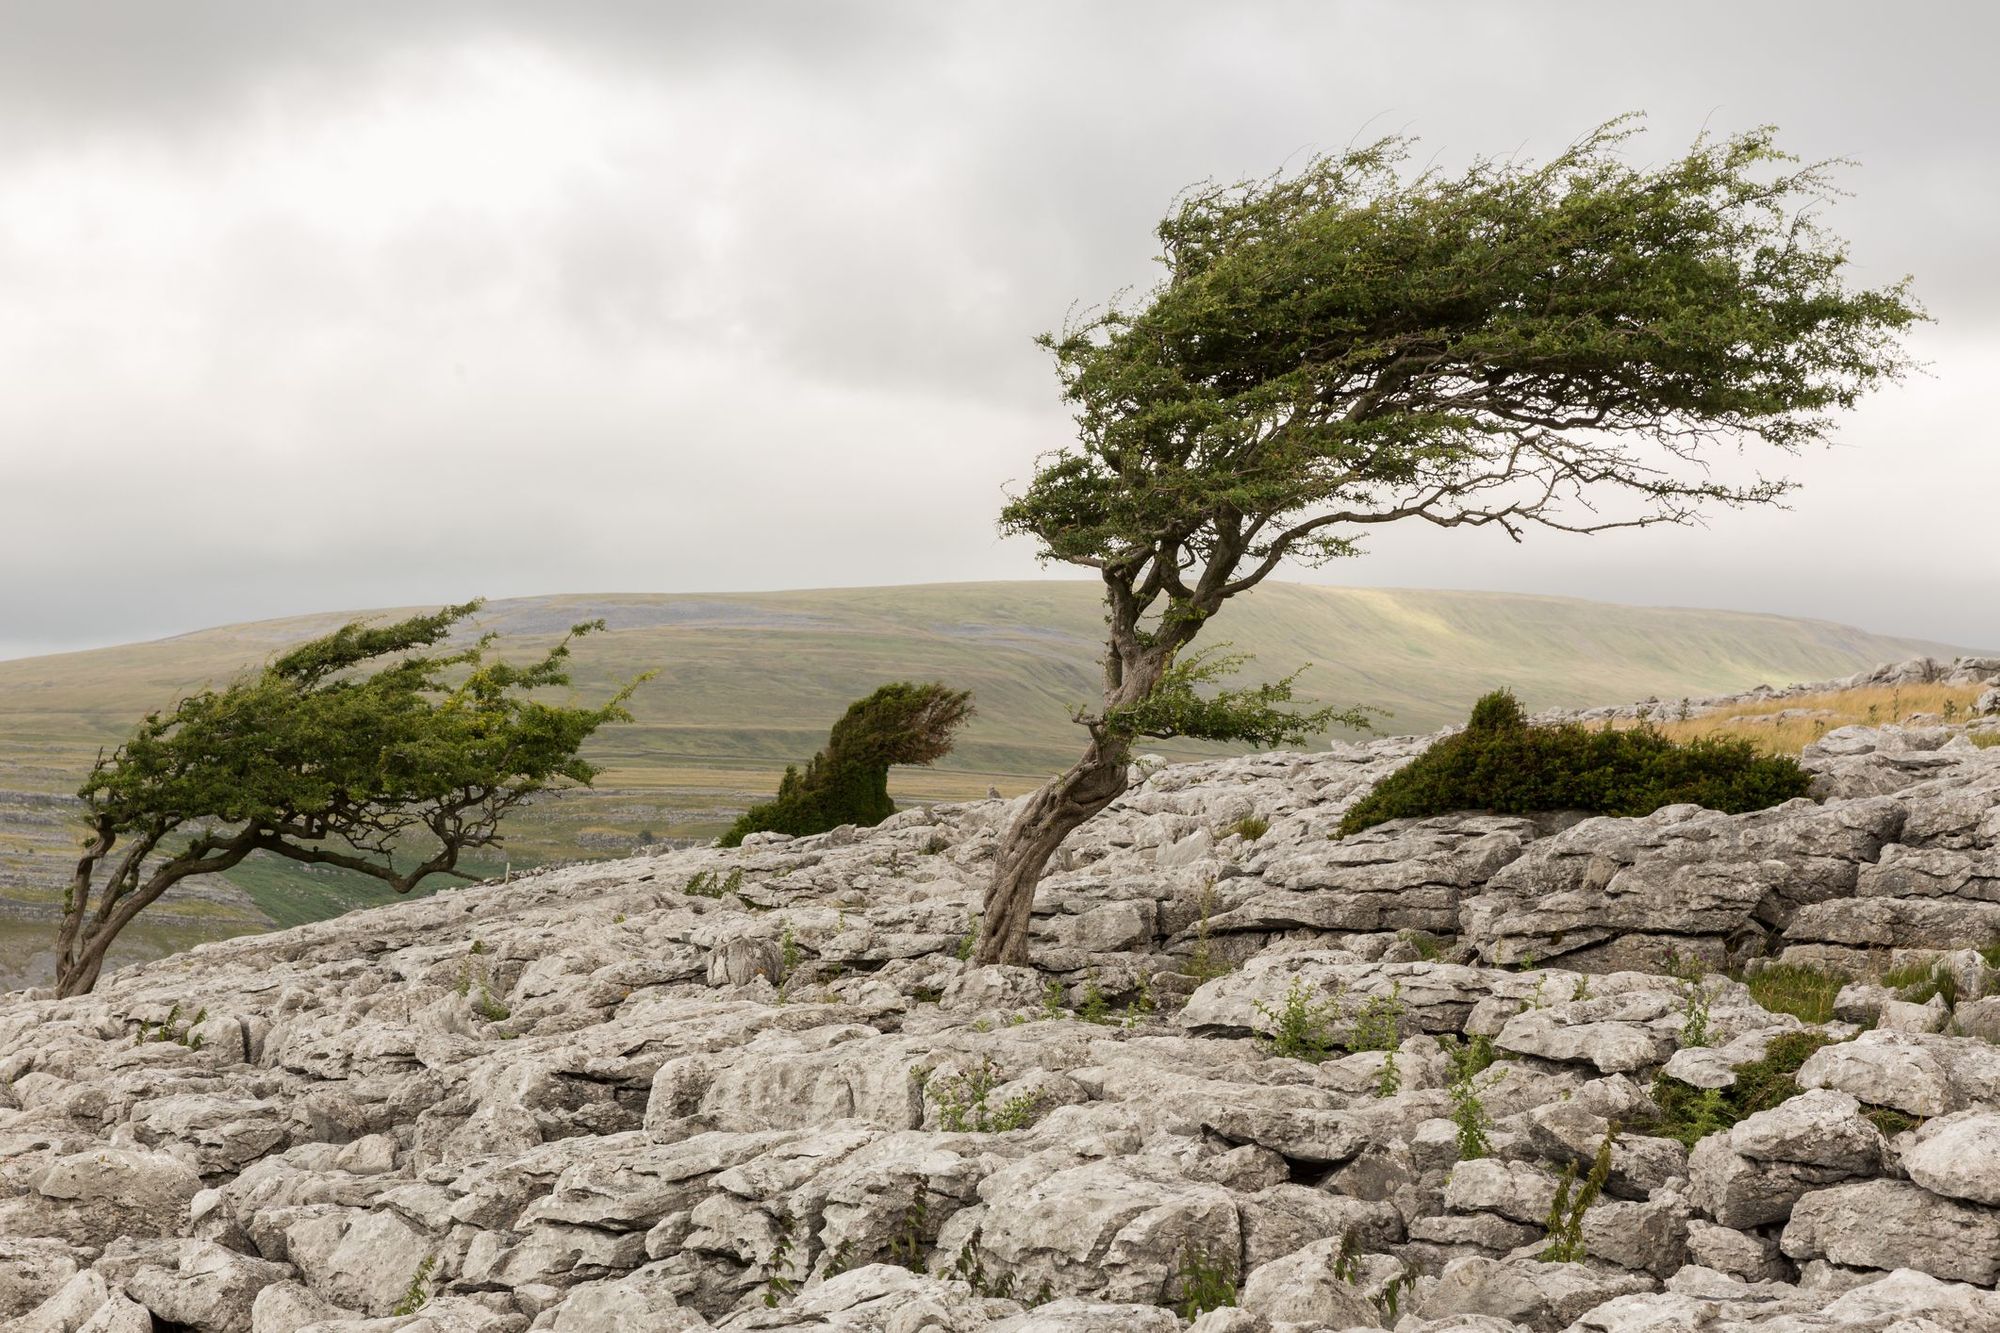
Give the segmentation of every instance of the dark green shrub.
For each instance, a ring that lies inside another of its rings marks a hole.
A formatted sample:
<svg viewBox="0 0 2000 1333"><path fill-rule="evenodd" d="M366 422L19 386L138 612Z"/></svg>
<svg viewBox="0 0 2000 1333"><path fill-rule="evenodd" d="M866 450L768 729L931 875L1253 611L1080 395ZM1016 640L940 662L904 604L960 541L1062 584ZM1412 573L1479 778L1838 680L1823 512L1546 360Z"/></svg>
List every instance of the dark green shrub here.
<svg viewBox="0 0 2000 1333"><path fill-rule="evenodd" d="M1467 729L1440 740L1347 811L1339 832L1344 836L1392 819L1476 810L1515 814L1565 810L1640 817L1669 804L1690 803L1730 813L1761 809L1807 794L1810 778L1793 758L1761 754L1746 740L1706 737L1679 744L1651 727L1593 730L1578 724L1528 726L1510 691L1489 693L1476 704Z"/></svg>
<svg viewBox="0 0 2000 1333"><path fill-rule="evenodd" d="M774 831L800 836L827 831L845 824L873 826L895 812L895 806L886 789L889 767L900 764L929 764L951 751L953 733L973 714L969 692L950 690L943 685L900 682L884 686L851 706L831 730L827 747L814 756L803 772L788 765L775 800L751 808L720 838L720 846L737 846L749 832Z"/></svg>

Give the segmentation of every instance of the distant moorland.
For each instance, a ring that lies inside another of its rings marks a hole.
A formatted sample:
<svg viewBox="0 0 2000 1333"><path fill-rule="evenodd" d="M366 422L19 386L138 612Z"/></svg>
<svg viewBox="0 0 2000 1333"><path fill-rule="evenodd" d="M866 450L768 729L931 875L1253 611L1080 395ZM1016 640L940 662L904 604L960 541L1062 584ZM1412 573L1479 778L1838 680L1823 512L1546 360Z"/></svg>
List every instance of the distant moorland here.
<svg viewBox="0 0 2000 1333"><path fill-rule="evenodd" d="M623 853L646 839L712 836L753 800L768 796L785 764L809 757L848 702L890 679L939 680L974 691L979 712L955 753L935 770L898 770L891 788L904 801L1018 792L1073 760L1079 738L1069 714L1094 697L1101 618L1097 585L1078 580L737 594L556 596L495 601L478 618L508 652L532 653L579 619L606 618L610 631L578 645L576 690L586 700L645 670L659 671L634 700L635 723L605 730L589 753L605 769L596 789L547 801L519 817L506 852L515 866ZM1312 700L1387 708L1379 730L1420 733L1459 719L1475 696L1509 684L1530 708L1700 695L1845 674L1880 661L1953 651L1944 645L1882 636L1835 624L1745 613L1629 607L1554 597L1270 584L1233 606L1218 638L1256 656L1252 675L1273 676L1311 661L1300 691ZM68 799L101 746L113 746L146 711L259 664L279 649L364 613L323 614L209 629L160 641L0 663L0 919L0 966L3 986L45 930L76 842ZM372 880L251 860L216 884L158 905L122 942L131 956L149 955L205 938L318 919L386 896ZM1215 753L1215 747L1159 746L1170 758ZM500 859L473 869L499 874Z"/></svg>

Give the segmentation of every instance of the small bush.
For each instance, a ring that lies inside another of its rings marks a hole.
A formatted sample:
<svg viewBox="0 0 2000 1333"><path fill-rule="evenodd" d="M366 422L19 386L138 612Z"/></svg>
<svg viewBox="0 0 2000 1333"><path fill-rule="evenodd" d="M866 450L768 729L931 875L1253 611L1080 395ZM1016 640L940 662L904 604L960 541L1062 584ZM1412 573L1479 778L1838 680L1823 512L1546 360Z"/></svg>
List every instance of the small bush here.
<svg viewBox="0 0 2000 1333"><path fill-rule="evenodd" d="M1652 728L1590 730L1578 724L1530 727L1510 691L1489 693L1475 705L1467 729L1439 741L1349 809L1338 830L1343 837L1389 820L1476 809L1515 814L1567 810L1640 817L1669 804L1691 803L1730 814L1765 808L1808 793L1810 777L1792 758L1762 754L1747 740L1709 737L1678 743Z"/></svg>
<svg viewBox="0 0 2000 1333"><path fill-rule="evenodd" d="M803 770L788 766L775 799L749 809L718 841L722 847L736 846L752 832L773 831L799 836L824 832L845 824L872 826L893 815L896 807L886 788L891 766L933 763L951 750L954 733L973 715L970 692L951 690L942 685L900 682L884 686L851 706L831 730L828 743Z"/></svg>
<svg viewBox="0 0 2000 1333"><path fill-rule="evenodd" d="M1275 1008L1257 1000L1253 1005L1272 1027L1271 1033L1261 1038L1274 1055L1317 1063L1326 1059L1332 1050L1331 1022L1338 1012L1333 1002L1314 1002L1312 991L1302 977L1295 976L1289 985L1283 1002Z"/></svg>
<svg viewBox="0 0 2000 1333"><path fill-rule="evenodd" d="M1441 1036L1436 1039L1450 1064L1451 1075L1448 1089L1452 1105L1450 1116L1456 1131L1456 1143L1459 1160L1473 1160L1490 1156L1492 1149L1489 1132L1492 1126L1491 1118L1473 1085L1474 1077L1492 1064L1496 1055L1490 1036L1474 1035L1462 1045L1457 1039Z"/></svg>
<svg viewBox="0 0 2000 1333"><path fill-rule="evenodd" d="M1355 1015L1350 1025L1346 1045L1351 1052L1374 1051L1394 1052L1400 1044L1402 1023L1405 1007L1400 997L1400 982L1392 984L1390 995L1371 997Z"/></svg>
<svg viewBox="0 0 2000 1333"><path fill-rule="evenodd" d="M158 1027L141 1020L133 1044L139 1045L149 1042L172 1042L191 1050L200 1050L204 1042L203 1036L194 1030L207 1020L208 1012L203 1007L190 1019L182 1018L182 1005L176 1001Z"/></svg>
<svg viewBox="0 0 2000 1333"><path fill-rule="evenodd" d="M1086 979L1083 1002L1077 1011L1078 1018L1085 1022L1100 1025L1108 1025L1111 1021L1111 1005L1093 974Z"/></svg>
<svg viewBox="0 0 2000 1333"><path fill-rule="evenodd" d="M1211 919L1214 902L1213 883L1204 887L1200 903L1200 913L1196 926L1196 941L1188 959L1187 974L1195 978L1198 984L1204 984L1232 971L1231 965L1215 957L1211 941Z"/></svg>
<svg viewBox="0 0 2000 1333"><path fill-rule="evenodd" d="M743 869L738 867L732 869L726 879L714 871L697 871L682 888L685 895L716 899L739 890L743 880Z"/></svg>
<svg viewBox="0 0 2000 1333"><path fill-rule="evenodd" d="M990 1094L1005 1081L989 1057L967 1073L924 1082L924 1092L938 1104L941 1126L945 1131L959 1133L1005 1133L1033 1125L1041 1106L1041 1095L1034 1093L1023 1094L1009 1099L996 1108L989 1105Z"/></svg>

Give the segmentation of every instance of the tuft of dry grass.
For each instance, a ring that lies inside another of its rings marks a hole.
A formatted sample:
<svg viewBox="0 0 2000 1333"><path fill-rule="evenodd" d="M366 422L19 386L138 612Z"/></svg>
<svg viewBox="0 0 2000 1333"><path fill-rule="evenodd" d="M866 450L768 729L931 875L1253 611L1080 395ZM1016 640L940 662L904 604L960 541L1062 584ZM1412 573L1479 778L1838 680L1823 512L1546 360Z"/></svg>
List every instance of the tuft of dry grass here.
<svg viewBox="0 0 2000 1333"><path fill-rule="evenodd" d="M1795 754L1827 732L1843 726L1905 724L1925 714L1929 723L1967 720L1973 703L1986 687L1979 685L1927 685L1879 686L1746 702L1680 720L1677 704L1661 703L1651 723L1677 742L1710 735L1743 739L1772 754ZM1975 734L1975 744L2000 744Z"/></svg>

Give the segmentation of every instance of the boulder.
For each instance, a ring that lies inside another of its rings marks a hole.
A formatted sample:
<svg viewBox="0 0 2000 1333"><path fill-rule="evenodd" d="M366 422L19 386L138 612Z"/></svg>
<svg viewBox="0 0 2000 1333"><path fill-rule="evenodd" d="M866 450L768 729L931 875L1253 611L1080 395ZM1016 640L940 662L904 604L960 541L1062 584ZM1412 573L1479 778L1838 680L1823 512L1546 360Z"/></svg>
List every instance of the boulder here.
<svg viewBox="0 0 2000 1333"><path fill-rule="evenodd" d="M1341 1238L1331 1236L1254 1269L1244 1284L1238 1302L1241 1308L1275 1322L1337 1327L1374 1326L1378 1312L1352 1285L1333 1276L1341 1248Z"/></svg>
<svg viewBox="0 0 2000 1333"><path fill-rule="evenodd" d="M1156 1303L1163 1299L1184 1250L1191 1246L1226 1255L1241 1254L1242 1236L1237 1205L1225 1189L1187 1179L1170 1165L1144 1156L1087 1163L1051 1172L1031 1159L996 1172L979 1185L979 1197L989 1210L981 1244L985 1252L1015 1276L1016 1290L1032 1291L1044 1280L1061 1290L1102 1296L1105 1300Z"/></svg>
<svg viewBox="0 0 2000 1333"><path fill-rule="evenodd" d="M1992 1206L2000 1206L2000 1113L1989 1111L1966 1111L1934 1119L1917 1128L1914 1147L1902 1155L1901 1166L1910 1179L1935 1195Z"/></svg>
<svg viewBox="0 0 2000 1333"><path fill-rule="evenodd" d="M1940 1197L1911 1182L1873 1179L1810 1192L1796 1203L1780 1240L1784 1254L1796 1260L1821 1259L1847 1267L1889 1270L1909 1268L1943 1279L1992 1286L2000 1277L2000 1211Z"/></svg>
<svg viewBox="0 0 2000 1333"><path fill-rule="evenodd" d="M253 1305L264 1288L293 1277L292 1266L255 1259L206 1241L189 1241L173 1269L147 1264L123 1281L125 1293L144 1306L160 1321L199 1328L204 1333L253 1333Z"/></svg>
<svg viewBox="0 0 2000 1333"><path fill-rule="evenodd" d="M28 1195L0 1203L0 1235L54 1237L82 1245L101 1246L121 1236L152 1237L179 1235L189 1222L189 1205L202 1186L198 1173L183 1160L167 1153L140 1149L103 1147L58 1158L34 1179Z"/></svg>
<svg viewBox="0 0 2000 1333"><path fill-rule="evenodd" d="M1611 1274L1577 1263L1549 1263L1527 1258L1496 1259L1464 1258L1448 1264L1434 1287L1423 1296L1415 1312L1424 1322L1466 1315L1497 1317L1542 1333L1555 1333L1592 1308L1628 1293L1651 1290L1654 1282L1644 1275L1625 1273ZM1422 1327L1439 1327L1428 1322Z"/></svg>
<svg viewBox="0 0 2000 1333"><path fill-rule="evenodd" d="M1866 1104L1889 1107L1922 1117L1941 1116L1950 1112L2000 1104L2000 1048L1976 1039L1925 1034L1869 1031L1852 1041L1824 1046L1807 1059L1796 1076L1801 1087L1839 1089Z"/></svg>
<svg viewBox="0 0 2000 1333"><path fill-rule="evenodd" d="M436 1254L436 1242L392 1212L355 1209L334 1209L291 1224L285 1231L286 1253L313 1291L331 1302L371 1315L387 1315L405 1295L428 1258Z"/></svg>

